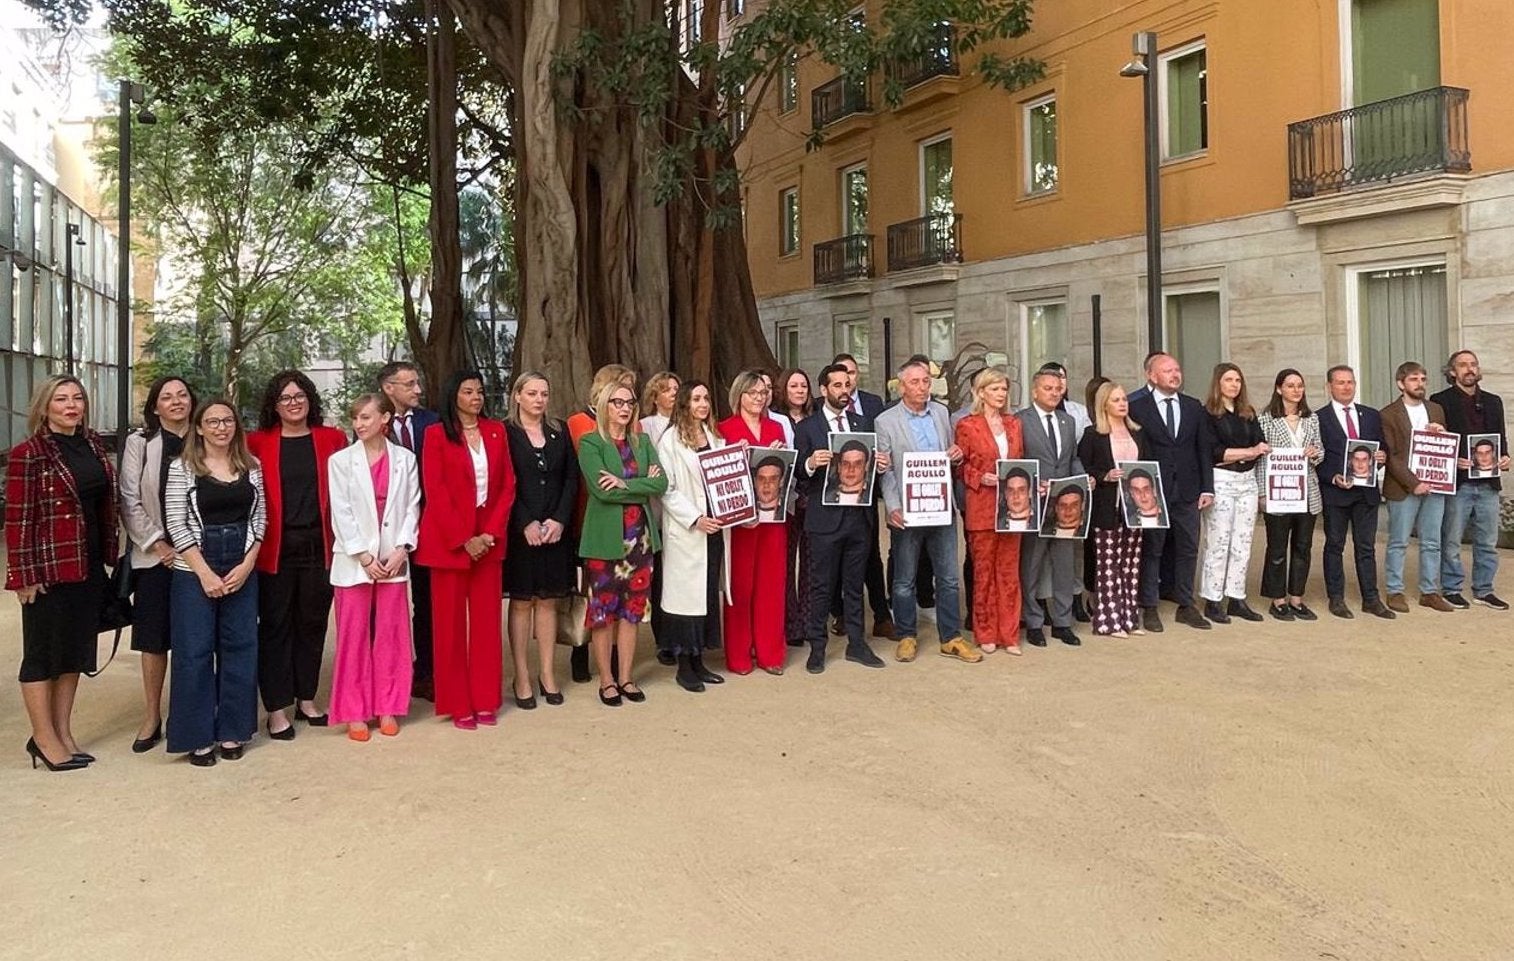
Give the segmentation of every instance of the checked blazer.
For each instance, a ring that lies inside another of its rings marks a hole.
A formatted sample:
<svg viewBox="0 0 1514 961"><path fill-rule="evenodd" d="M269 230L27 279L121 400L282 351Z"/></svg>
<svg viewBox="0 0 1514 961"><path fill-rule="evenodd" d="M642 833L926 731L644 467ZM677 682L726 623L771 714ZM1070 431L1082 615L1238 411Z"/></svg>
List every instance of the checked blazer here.
<svg viewBox="0 0 1514 961"><path fill-rule="evenodd" d="M14 590L32 586L82 582L88 579L89 561L87 554L85 517L74 479L45 428L10 450L6 473L5 533L8 555L5 589ZM98 519L103 547L111 555L105 562L113 563L118 538L115 467L98 433L84 429L91 447L105 468L108 490Z"/></svg>

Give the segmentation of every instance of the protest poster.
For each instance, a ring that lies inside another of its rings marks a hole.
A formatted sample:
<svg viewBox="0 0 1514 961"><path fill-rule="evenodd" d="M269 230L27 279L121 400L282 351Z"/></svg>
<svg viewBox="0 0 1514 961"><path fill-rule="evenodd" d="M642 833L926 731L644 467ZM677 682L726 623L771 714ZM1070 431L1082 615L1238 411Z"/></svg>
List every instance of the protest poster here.
<svg viewBox="0 0 1514 961"><path fill-rule="evenodd" d="M1429 485L1431 493L1452 494L1456 493L1457 461L1461 439L1459 434L1441 431L1414 430L1411 435L1408 468L1421 482Z"/></svg>
<svg viewBox="0 0 1514 961"><path fill-rule="evenodd" d="M1050 538L1086 539L1090 522L1091 479L1087 474L1052 480L1049 486L1047 502L1040 531L1040 537Z"/></svg>
<svg viewBox="0 0 1514 961"><path fill-rule="evenodd" d="M1168 529L1170 524L1159 463L1154 461L1118 461L1115 466L1122 472L1119 484L1125 526L1131 530L1150 529Z"/></svg>
<svg viewBox="0 0 1514 961"><path fill-rule="evenodd" d="M952 480L950 460L945 452L905 452L899 467L902 496L902 514L905 528L943 526L953 522Z"/></svg>
<svg viewBox="0 0 1514 961"><path fill-rule="evenodd" d="M784 448L749 448L750 470L757 508L757 519L759 523L785 523L788 518L791 491L797 454L795 450Z"/></svg>
<svg viewBox="0 0 1514 961"><path fill-rule="evenodd" d="M822 494L822 503L829 506L873 506L876 457L876 434L869 432L834 432L829 435L829 447L832 457L827 469Z"/></svg>
<svg viewBox="0 0 1514 961"><path fill-rule="evenodd" d="M1304 448L1272 448L1265 457L1266 488L1263 492L1264 498L1263 513L1276 515L1308 512L1308 484L1307 473L1310 468Z"/></svg>
<svg viewBox="0 0 1514 961"><path fill-rule="evenodd" d="M997 491L996 532L1036 532L1040 526L1039 462L1035 460L1000 459L996 461Z"/></svg>
<svg viewBox="0 0 1514 961"><path fill-rule="evenodd" d="M1351 439L1347 441L1342 473L1353 487L1378 487L1378 474L1375 462L1375 458L1380 445L1378 441L1355 439Z"/></svg>
<svg viewBox="0 0 1514 961"><path fill-rule="evenodd" d="M1493 433L1467 434L1467 458L1470 463L1467 476L1471 479L1486 479L1500 476L1500 464L1503 454L1500 435Z"/></svg>
<svg viewBox="0 0 1514 961"><path fill-rule="evenodd" d="M750 522L756 518L757 511L746 449L738 444L698 453L697 457L708 500L710 516L724 527Z"/></svg>

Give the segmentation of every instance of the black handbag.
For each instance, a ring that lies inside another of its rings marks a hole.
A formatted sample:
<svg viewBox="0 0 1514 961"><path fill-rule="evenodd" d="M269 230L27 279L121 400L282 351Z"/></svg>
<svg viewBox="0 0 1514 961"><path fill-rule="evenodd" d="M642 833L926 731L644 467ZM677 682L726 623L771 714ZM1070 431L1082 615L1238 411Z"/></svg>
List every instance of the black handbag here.
<svg viewBox="0 0 1514 961"><path fill-rule="evenodd" d="M118 561L113 569L100 602L98 618L98 633L114 632L111 652L105 663L92 672L85 672L87 677L98 677L116 657L124 630L133 623L133 594L135 582L135 575L128 550Z"/></svg>

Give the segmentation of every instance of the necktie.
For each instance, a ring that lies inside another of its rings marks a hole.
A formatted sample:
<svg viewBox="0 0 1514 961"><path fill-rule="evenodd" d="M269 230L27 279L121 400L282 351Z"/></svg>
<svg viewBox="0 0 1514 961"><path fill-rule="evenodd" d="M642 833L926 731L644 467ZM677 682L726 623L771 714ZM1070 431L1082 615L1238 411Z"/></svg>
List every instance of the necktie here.
<svg viewBox="0 0 1514 961"><path fill-rule="evenodd" d="M410 415L404 415L400 421L400 427L399 438L402 445L408 450L414 451L413 438L410 428Z"/></svg>
<svg viewBox="0 0 1514 961"><path fill-rule="evenodd" d="M1352 410L1350 406L1343 407L1346 424L1346 431L1348 439L1359 439L1359 436L1355 421L1352 415Z"/></svg>
<svg viewBox="0 0 1514 961"><path fill-rule="evenodd" d="M835 416L836 431L843 434L847 429L845 423L843 413L838 412Z"/></svg>
<svg viewBox="0 0 1514 961"><path fill-rule="evenodd" d="M1171 436L1176 440L1177 434L1177 426L1175 404L1175 398L1167 398L1164 402L1166 408L1165 415L1166 426Z"/></svg>
<svg viewBox="0 0 1514 961"><path fill-rule="evenodd" d="M1047 435L1055 458L1059 458L1060 455L1056 429L1052 413L1045 414Z"/></svg>

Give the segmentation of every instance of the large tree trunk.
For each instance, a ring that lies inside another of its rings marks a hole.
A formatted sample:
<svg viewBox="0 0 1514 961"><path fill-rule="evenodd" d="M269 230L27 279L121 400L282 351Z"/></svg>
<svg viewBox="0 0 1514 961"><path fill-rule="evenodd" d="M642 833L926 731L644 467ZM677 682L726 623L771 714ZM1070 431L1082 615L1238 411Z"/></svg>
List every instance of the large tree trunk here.
<svg viewBox="0 0 1514 961"><path fill-rule="evenodd" d="M415 354L435 404L439 399L436 394L449 374L469 365L462 299L457 170L457 74L455 21L451 11L441 0L427 0L428 20L432 21L428 33L428 131L430 190L430 212L428 226L432 250L430 301L431 311L430 325L423 348Z"/></svg>

